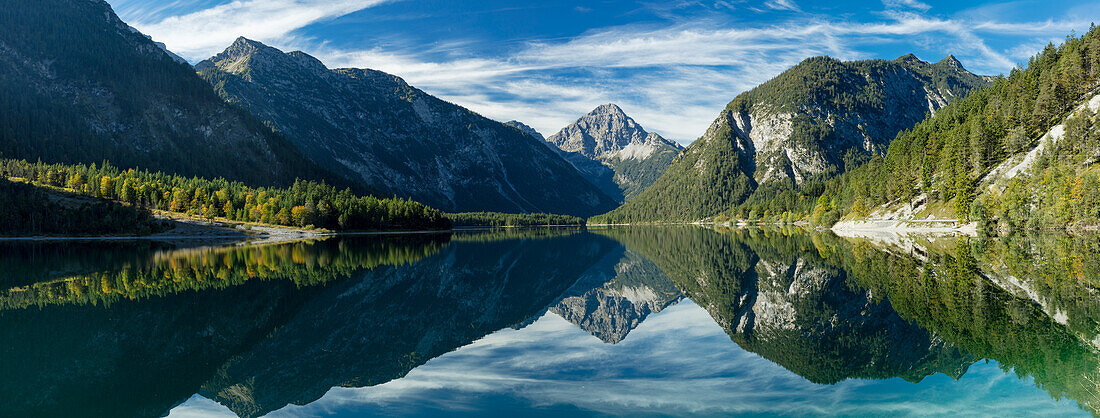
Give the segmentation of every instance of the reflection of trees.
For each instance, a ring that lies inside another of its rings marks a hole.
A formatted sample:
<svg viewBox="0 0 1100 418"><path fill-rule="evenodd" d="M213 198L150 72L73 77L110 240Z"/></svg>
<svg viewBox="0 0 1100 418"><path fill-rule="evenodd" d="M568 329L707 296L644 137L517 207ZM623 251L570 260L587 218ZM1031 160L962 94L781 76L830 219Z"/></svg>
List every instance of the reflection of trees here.
<svg viewBox="0 0 1100 418"><path fill-rule="evenodd" d="M1073 260L1086 256L1093 246L1085 246L1086 254L1075 254L1062 245L1041 249L1050 237L1024 243L1014 240L983 243L962 239L946 251L932 251L925 262L895 251L880 251L864 243L841 243L837 254L856 284L889 301L902 316L934 332L953 344L977 356L995 360L1007 371L1011 371L1021 378L1032 377L1037 385L1057 399L1068 397L1077 401L1087 410L1097 414L1100 403L1094 382L1100 380L1100 356L1094 343L1082 337L1078 324L1095 324L1096 317L1087 315L1070 320L1064 312L1056 315L1046 312L1039 301L1007 291L1008 282L997 283L1002 277L988 276L990 271L1010 272L1035 285L1029 294L1039 300L1072 301L1077 313L1095 313L1100 303L1095 297L1090 302L1080 296L1092 293L1067 266L1079 265ZM1024 257L1019 252L1021 248L1030 248L1027 252L1040 257ZM1071 273L1066 275L1048 275L1049 271ZM1045 258L1039 254L1056 255Z"/></svg>
<svg viewBox="0 0 1100 418"><path fill-rule="evenodd" d="M636 228L601 231L650 257L691 298L704 307L737 343L815 382L830 382L849 377L885 377L893 375L915 380L936 370L958 376L972 358L990 358L1019 377L1029 377L1056 399L1072 398L1094 414L1100 406L1100 297L1097 293L1100 272L1100 236L1041 235L997 240L939 239L906 246L877 247L860 240L847 241L828 233L760 229L719 231L697 228ZM950 346L934 347L945 340ZM967 354L953 353L954 346Z"/></svg>
<svg viewBox="0 0 1100 418"><path fill-rule="evenodd" d="M473 229L459 230L452 237L452 241L459 242L490 242L503 240L520 239L540 239L564 237L584 232L584 228L560 227L525 227L523 228L501 228Z"/></svg>
<svg viewBox="0 0 1100 418"><path fill-rule="evenodd" d="M1080 336L1091 340L1100 336L1100 261L1100 236L1093 234L1074 236L1062 234L1037 234L1029 236L1015 236L994 240L973 242L974 254L983 273L1017 296L1035 299L1049 316L1065 319L1064 324Z"/></svg>
<svg viewBox="0 0 1100 418"><path fill-rule="evenodd" d="M0 242L0 288L9 288L112 269L119 269L152 256L155 252L173 250L170 244L153 241L141 240L137 241L84 241L16 242L12 241Z"/></svg>
<svg viewBox="0 0 1100 418"><path fill-rule="evenodd" d="M156 277L163 282L164 297L132 299L112 292L112 302L103 307L72 303L46 304L40 308L0 310L0 388L6 399L0 406L0 416L158 416L198 391L243 415L257 415L293 403L311 402L335 386L363 386L383 383L402 376L427 361L505 327L519 326L542 313L590 266L619 248L613 241L581 232L554 239L525 239L446 241L446 237L370 237L255 248L208 249L172 252L145 258L128 269L172 274ZM334 267L347 265L351 277L314 286L299 286L344 270ZM245 279L235 275L219 279L218 272L241 270ZM181 283L197 283L170 291L177 276ZM240 285L214 286L243 279Z"/></svg>
<svg viewBox="0 0 1100 418"><path fill-rule="evenodd" d="M108 306L63 305L14 310L0 310L0 391L5 400L0 403L0 417L145 417L160 416L195 393L226 359L250 346L281 324L324 287L297 288L291 281L252 281L224 289L195 291L133 301L127 300Z"/></svg>
<svg viewBox="0 0 1100 418"><path fill-rule="evenodd" d="M153 253L108 270L71 276L12 288L0 293L0 309L14 309L55 304L109 304L121 300L163 296L188 291L207 289L222 289L256 279L267 280L289 280L300 286L309 286L348 276L357 271L385 265L402 265L415 262L438 251L447 241L446 235L430 235L353 238L255 246L188 249Z"/></svg>
<svg viewBox="0 0 1100 418"><path fill-rule="evenodd" d="M938 371L954 376L959 376L974 359L933 338L928 332L901 319L886 302L871 300L867 293L848 285L845 271L829 260L832 249L821 237L792 230L729 230L722 232L700 228L629 228L600 230L646 255L660 267L686 295L709 312L712 317L740 346L765 357L814 382L832 383L849 378L873 378L900 377L915 381Z"/></svg>

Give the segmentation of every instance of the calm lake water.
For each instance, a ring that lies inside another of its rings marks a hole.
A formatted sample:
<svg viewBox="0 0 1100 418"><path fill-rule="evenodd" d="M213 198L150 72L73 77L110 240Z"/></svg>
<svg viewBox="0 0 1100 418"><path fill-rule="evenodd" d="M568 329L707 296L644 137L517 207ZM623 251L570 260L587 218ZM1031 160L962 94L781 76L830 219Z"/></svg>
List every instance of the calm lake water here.
<svg viewBox="0 0 1100 418"><path fill-rule="evenodd" d="M1100 409L1100 237L1026 236L1000 239L864 240L792 229L730 230L654 227L580 230L560 229L337 238L313 242L220 248L189 248L146 242L0 243L0 416L364 416L461 415L581 416L598 415L1089 416Z"/></svg>

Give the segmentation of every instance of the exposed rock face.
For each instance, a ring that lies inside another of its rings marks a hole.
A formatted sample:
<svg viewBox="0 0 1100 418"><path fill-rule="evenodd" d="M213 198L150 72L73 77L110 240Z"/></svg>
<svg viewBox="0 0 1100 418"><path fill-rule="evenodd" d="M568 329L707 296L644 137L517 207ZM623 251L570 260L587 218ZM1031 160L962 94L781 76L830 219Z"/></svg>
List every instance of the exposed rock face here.
<svg viewBox="0 0 1100 418"><path fill-rule="evenodd" d="M657 313L681 300L683 295L653 263L636 252L625 250L610 254L582 275L581 279L566 293L562 300L549 309L580 328L607 343L615 344L621 341L651 314Z"/></svg>
<svg viewBox="0 0 1100 418"><path fill-rule="evenodd" d="M546 140L562 152L563 156L575 166L591 182L607 193L620 199L627 199L651 185L683 147L654 133L648 133L614 104L602 105Z"/></svg>
<svg viewBox="0 0 1100 418"><path fill-rule="evenodd" d="M99 0L46 0L7 5L0 22L0 109L0 156L67 163L102 163L105 159L114 165L170 172L188 176L219 177L261 185L286 184L297 178L318 178L323 170L308 161L290 144L246 112L225 103L187 64L118 18L107 3Z"/></svg>
<svg viewBox="0 0 1100 418"><path fill-rule="evenodd" d="M611 208L615 201L584 180L574 168L533 137L411 87L397 76L366 69L328 69L318 60L302 52L286 53L242 37L222 53L197 65L196 70L228 100L241 105L282 132L313 161L383 192L411 198L448 211L549 212L586 216Z"/></svg>
<svg viewBox="0 0 1100 418"><path fill-rule="evenodd" d="M782 83L767 84L759 88L772 90L736 99L715 124L728 126L743 144L739 151L754 162L750 173L758 185L783 180L799 186L811 176L841 172L847 169L846 153L853 152L857 160L869 155L883 155L889 144L898 133L915 125L926 116L987 82L987 78L968 73L952 55L936 64L924 62L910 54L893 61L841 62L826 58L818 59L818 65L804 62L801 66L817 65L842 74L837 81L836 97L815 98L815 92L808 92L809 99L804 101L782 102L807 91L807 87ZM816 82L829 82L830 73L818 74Z"/></svg>

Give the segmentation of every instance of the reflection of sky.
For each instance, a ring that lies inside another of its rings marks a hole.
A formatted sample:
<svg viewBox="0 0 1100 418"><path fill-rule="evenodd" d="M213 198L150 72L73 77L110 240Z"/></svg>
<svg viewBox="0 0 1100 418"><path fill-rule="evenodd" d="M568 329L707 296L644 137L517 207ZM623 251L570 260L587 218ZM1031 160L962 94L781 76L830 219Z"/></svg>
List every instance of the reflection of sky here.
<svg viewBox="0 0 1100 418"><path fill-rule="evenodd" d="M427 363L400 379L370 388L333 388L321 399L307 406L290 405L271 416L452 415L480 415L496 412L522 412L526 415L673 414L720 415L961 415L1006 416L1027 411L1029 415L1043 413L1055 416L1085 415L1072 401L1055 401L1029 381L1005 374L993 363L977 362L959 382L938 373L915 385L896 378L885 380L849 380L833 386L813 384L757 355L742 350L694 303L688 300L650 317L618 345L607 345L550 312L522 330L504 329ZM197 395L171 412L171 417L232 415L229 410Z"/></svg>

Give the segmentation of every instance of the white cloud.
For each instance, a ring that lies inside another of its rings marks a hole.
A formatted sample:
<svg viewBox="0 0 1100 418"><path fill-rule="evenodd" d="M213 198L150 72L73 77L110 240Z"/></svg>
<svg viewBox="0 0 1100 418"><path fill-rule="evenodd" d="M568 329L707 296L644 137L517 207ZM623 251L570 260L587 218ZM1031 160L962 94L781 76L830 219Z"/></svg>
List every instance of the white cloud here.
<svg viewBox="0 0 1100 418"><path fill-rule="evenodd" d="M770 0L765 3L765 7L775 10L786 10L791 11L800 12L801 10L797 4L792 0Z"/></svg>
<svg viewBox="0 0 1100 418"><path fill-rule="evenodd" d="M991 75L1006 72L1037 49L1035 39L1056 39L1076 28L1085 28L1089 23L1073 21L1006 22L925 16L928 6L917 0L883 0L887 10L877 14L877 21L863 22L804 14L777 23L731 27L707 20L688 22L672 20L666 27L626 26L598 29L564 40L529 42L500 55L442 54L438 51L337 48L323 41L296 36L297 29L387 1L238 0L203 10L148 23L138 22L134 25L190 60L203 59L221 50L240 34L289 50L300 49L317 56L329 66L371 68L401 76L413 85L501 122L516 118L548 136L601 103L614 102L624 107L642 125L669 138L688 143L702 134L726 103L741 92L763 82L809 56L828 55L843 59L884 58L863 51L892 43L913 48L919 41L923 47L958 56L970 70ZM985 41L989 35L1003 36L1007 34L1028 38L1018 45L996 48ZM801 10L793 0L772 0L764 5L773 10ZM681 2L664 8L689 7L697 2ZM469 48L458 39L449 48Z"/></svg>
<svg viewBox="0 0 1100 418"><path fill-rule="evenodd" d="M348 51L321 47L311 49L331 65L374 68L402 76L412 84L497 120L521 119L548 136L601 103L614 102L622 106L644 126L667 137L685 142L698 138L728 100L812 55L829 55L843 59L870 58L861 48L884 42L911 42L916 35L933 36L945 53L955 54L974 71L994 74L1006 72L1018 63L1017 51L999 51L987 45L982 35L1011 30L1030 34L1065 33L1082 23L1051 21L1030 24L1022 23L973 22L933 18L906 11L884 12L885 21L862 23L813 18L763 27L725 28L686 24L656 29L625 27L596 31L562 42L533 42L507 56L447 61L420 60L416 55L403 55L376 50Z"/></svg>
<svg viewBox="0 0 1100 418"><path fill-rule="evenodd" d="M898 9L899 8L903 9L906 8L918 10L924 12L926 12L931 9L931 6L917 0L883 0L883 4L888 8Z"/></svg>
<svg viewBox="0 0 1100 418"><path fill-rule="evenodd" d="M204 59L221 51L239 36L270 42L282 40L291 32L317 22L345 15L352 12L372 7L391 0L234 0L234 1L185 14L146 22L143 18L151 19L164 9L135 9L132 15L123 15L131 20L130 24L156 40L165 43L170 50L192 61Z"/></svg>

